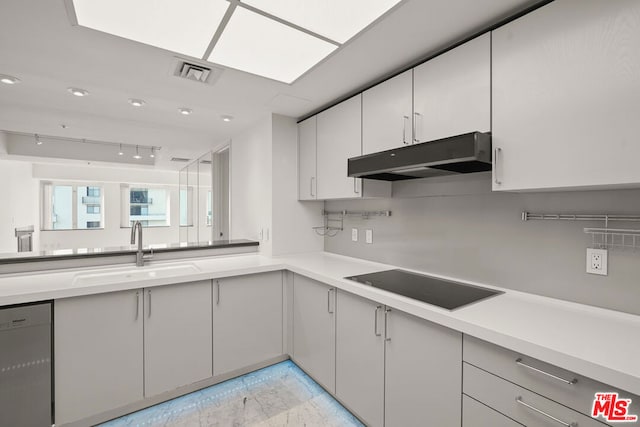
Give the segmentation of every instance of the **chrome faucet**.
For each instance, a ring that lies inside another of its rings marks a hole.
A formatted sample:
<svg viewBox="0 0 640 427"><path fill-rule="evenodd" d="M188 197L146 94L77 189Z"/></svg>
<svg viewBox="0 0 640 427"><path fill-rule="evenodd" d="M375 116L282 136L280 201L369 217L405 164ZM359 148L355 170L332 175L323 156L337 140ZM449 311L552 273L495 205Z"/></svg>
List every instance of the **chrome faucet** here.
<svg viewBox="0 0 640 427"><path fill-rule="evenodd" d="M142 225L140 221L135 221L132 227L131 232L131 244L136 244L136 228L138 231L137 236L138 244L138 248L136 254L136 266L140 267L144 266L145 257L143 252L142 231ZM151 256L147 257L150 258Z"/></svg>

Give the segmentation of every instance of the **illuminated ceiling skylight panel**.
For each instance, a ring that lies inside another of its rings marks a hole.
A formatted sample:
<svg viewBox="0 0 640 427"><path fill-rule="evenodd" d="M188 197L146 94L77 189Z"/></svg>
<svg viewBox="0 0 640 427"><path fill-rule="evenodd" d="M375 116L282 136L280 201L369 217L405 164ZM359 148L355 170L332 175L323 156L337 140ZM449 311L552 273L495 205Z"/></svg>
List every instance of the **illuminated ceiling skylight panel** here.
<svg viewBox="0 0 640 427"><path fill-rule="evenodd" d="M289 22L340 43L344 43L362 30L402 0L302 0L241 0L246 4Z"/></svg>
<svg viewBox="0 0 640 427"><path fill-rule="evenodd" d="M235 11L208 59L212 62L287 83L290 83L319 62L337 48L337 46L245 9L238 7Z"/></svg>
<svg viewBox="0 0 640 427"><path fill-rule="evenodd" d="M199 58L203 56L229 5L226 0L186 0L181 1L171 0L73 0L76 15L79 25L176 52Z"/></svg>

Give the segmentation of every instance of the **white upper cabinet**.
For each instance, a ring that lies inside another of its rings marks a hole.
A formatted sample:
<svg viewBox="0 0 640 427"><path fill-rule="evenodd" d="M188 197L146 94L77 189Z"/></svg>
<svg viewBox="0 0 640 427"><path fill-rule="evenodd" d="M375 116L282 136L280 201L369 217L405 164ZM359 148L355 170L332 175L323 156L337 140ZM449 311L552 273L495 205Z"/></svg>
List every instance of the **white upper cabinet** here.
<svg viewBox="0 0 640 427"><path fill-rule="evenodd" d="M566 0L553 2L494 31L492 38L493 143L494 153L493 190L530 190L638 186L640 182L640 169L636 166L640 154L640 95L640 3L636 0Z"/></svg>
<svg viewBox="0 0 640 427"><path fill-rule="evenodd" d="M412 97L413 93L412 70L409 70L363 92L362 97L362 121L363 143L363 154L368 154L412 144Z"/></svg>
<svg viewBox="0 0 640 427"><path fill-rule="evenodd" d="M414 69L414 114L413 143L425 142L475 131L487 132L491 130L490 106L491 102L491 55L490 34L486 33L421 65Z"/></svg>
<svg viewBox="0 0 640 427"><path fill-rule="evenodd" d="M316 128L317 116L313 116L298 124L298 168L299 190L299 200L314 200L317 198L316 183Z"/></svg>

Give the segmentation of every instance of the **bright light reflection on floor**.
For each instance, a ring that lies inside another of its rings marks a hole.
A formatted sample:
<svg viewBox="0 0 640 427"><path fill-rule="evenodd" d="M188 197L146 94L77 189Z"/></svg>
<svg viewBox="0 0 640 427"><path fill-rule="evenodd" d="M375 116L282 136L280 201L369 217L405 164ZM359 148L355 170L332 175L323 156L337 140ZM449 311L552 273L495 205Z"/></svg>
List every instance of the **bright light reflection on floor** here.
<svg viewBox="0 0 640 427"><path fill-rule="evenodd" d="M160 426L186 427L191 426L257 426L264 427L287 426L333 426L337 427L364 426L359 421L291 361L286 361L163 403L102 424L109 427Z"/></svg>

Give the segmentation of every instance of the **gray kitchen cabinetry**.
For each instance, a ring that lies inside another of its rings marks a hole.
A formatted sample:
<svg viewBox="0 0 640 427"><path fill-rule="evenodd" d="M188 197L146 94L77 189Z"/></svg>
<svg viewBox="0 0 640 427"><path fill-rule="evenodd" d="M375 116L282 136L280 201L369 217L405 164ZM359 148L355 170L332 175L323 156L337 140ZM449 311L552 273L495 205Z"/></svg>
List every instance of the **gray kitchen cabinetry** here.
<svg viewBox="0 0 640 427"><path fill-rule="evenodd" d="M317 182L316 178L317 162L316 144L317 120L317 116L313 116L303 121L298 124L298 200L317 200Z"/></svg>
<svg viewBox="0 0 640 427"><path fill-rule="evenodd" d="M336 356L336 397L370 426L422 426L427 420L434 425L460 425L462 337L460 333L346 292L338 291L337 299Z"/></svg>
<svg viewBox="0 0 640 427"><path fill-rule="evenodd" d="M55 341L55 418L58 425L69 423L143 399L143 289L60 299L55 301L54 309Z"/></svg>
<svg viewBox="0 0 640 427"><path fill-rule="evenodd" d="M637 165L640 148L636 138L640 131L640 80L637 75L640 64L640 2L633 0L604 1L598 0L567 0L552 2L493 31L492 36L492 137L494 152L493 190L528 190L639 186L640 170Z"/></svg>
<svg viewBox="0 0 640 427"><path fill-rule="evenodd" d="M325 284L299 275L294 275L293 298L293 352L292 357L296 364L311 376L328 391L335 394L335 349L336 289Z"/></svg>
<svg viewBox="0 0 640 427"><path fill-rule="evenodd" d="M476 131L483 132L491 132L491 55L490 34L486 33L414 68L413 74L414 84L413 143L420 143Z"/></svg>
<svg viewBox="0 0 640 427"><path fill-rule="evenodd" d="M413 70L408 70L367 90L362 93L362 140L363 154L368 154L412 144L413 140L413 107L412 103L413 93Z"/></svg>
<svg viewBox="0 0 640 427"><path fill-rule="evenodd" d="M213 280L213 376L225 374L282 356L284 352L283 345L283 273L279 271Z"/></svg>
<svg viewBox="0 0 640 427"><path fill-rule="evenodd" d="M463 409L462 419L463 417L462 427L521 427L523 424L518 423L504 415L480 402L464 394L462 399Z"/></svg>
<svg viewBox="0 0 640 427"><path fill-rule="evenodd" d="M56 424L63 424L99 414L207 378L211 376L211 280L197 282L55 300L55 390Z"/></svg>
<svg viewBox="0 0 640 427"><path fill-rule="evenodd" d="M212 328L211 279L196 282L167 286L163 286L145 289L144 346L145 398L208 378L212 376Z"/></svg>

